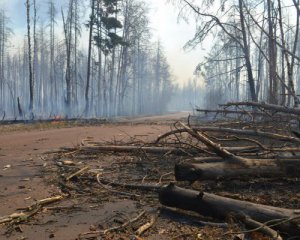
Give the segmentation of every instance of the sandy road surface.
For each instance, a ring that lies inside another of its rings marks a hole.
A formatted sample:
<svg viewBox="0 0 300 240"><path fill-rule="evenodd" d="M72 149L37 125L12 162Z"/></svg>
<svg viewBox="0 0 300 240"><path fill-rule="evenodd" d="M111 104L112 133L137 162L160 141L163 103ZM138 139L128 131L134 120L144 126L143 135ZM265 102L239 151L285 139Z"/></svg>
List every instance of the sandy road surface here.
<svg viewBox="0 0 300 240"><path fill-rule="evenodd" d="M44 163L43 156L44 152L64 146L75 146L81 143L82 140L88 137L97 141L128 140L131 136L148 141L155 139L158 135L170 129L170 125L174 123L175 121L188 116L188 112L164 116L152 117L143 117L132 119L120 119L117 123L111 124L105 124L98 126L75 127L55 129L41 129L21 130L9 132L0 132L0 216L6 215L16 212L18 208L29 206L37 199L41 199L58 194L58 190L56 186L46 185L40 173ZM0 239L75 239L77 235L91 223L91 219L85 215L80 218L81 223L74 221L74 216L61 217L59 222L53 225L47 223L40 225L22 225L21 233L15 233L8 237L3 235L6 229L0 226ZM93 213L99 216L105 214L102 212ZM68 223L68 230L61 228ZM51 234L55 231L55 235Z"/></svg>

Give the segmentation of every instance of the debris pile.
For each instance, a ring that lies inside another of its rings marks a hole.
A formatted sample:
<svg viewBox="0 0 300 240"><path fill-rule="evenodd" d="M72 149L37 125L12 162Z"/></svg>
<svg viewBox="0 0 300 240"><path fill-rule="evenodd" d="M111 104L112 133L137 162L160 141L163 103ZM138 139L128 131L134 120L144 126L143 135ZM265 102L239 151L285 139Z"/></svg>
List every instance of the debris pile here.
<svg viewBox="0 0 300 240"><path fill-rule="evenodd" d="M92 157L110 153L114 163L102 163L98 166L87 166L90 162L85 160L81 169L71 172L67 163L59 162L60 168L65 180L60 180L61 188L68 192L74 190L78 192L85 191L87 185L96 184L106 193L120 195L135 199L144 199L143 204L152 208L152 212L157 209L163 209L156 199L164 206L179 209L197 212L203 217L202 222L206 221L206 225L215 228L227 228L226 234L219 235L225 239L228 234L228 239L234 235L260 232L268 236L272 239L283 239L281 235L288 236L300 236L300 226L298 222L300 215L299 207L300 199L289 205L283 200L294 194L295 187L299 182L300 171L299 138L286 134L286 130L282 131L270 132L257 128L253 129L230 127L216 126L190 126L178 121L175 129L158 137L154 143L109 144L105 145L89 141L85 142L81 147L70 149L63 149L62 155L70 154ZM117 227L87 233L91 234L105 234L116 229L120 230L130 224L131 220ZM269 199L260 199L268 189L260 189L260 185L271 185L274 184L273 192ZM218 187L214 190L214 185L229 184L241 190L230 194L228 187ZM146 229L155 224L159 214L152 213ZM239 225L223 223L229 219L233 219ZM250 190L251 186L258 190ZM234 232L235 226L239 229ZM271 202L276 202L275 207ZM119 160L120 157L127 160ZM299 191L300 187L295 188Z"/></svg>
<svg viewBox="0 0 300 240"><path fill-rule="evenodd" d="M53 154L46 171L51 174L47 181L58 186L64 199L77 199L91 207L102 207L107 203L119 204L123 201L130 201L134 206L133 211L124 218L114 215L109 219L100 223L95 218L95 225L79 235L77 239L130 239L288 239L296 239L300 234L300 139L293 124L298 115L294 114L293 117L286 115L292 122L275 122L266 124L261 116L251 122L238 119L225 120L195 124L176 122L172 130L159 136L154 142L146 143L133 138L131 142L98 143L88 139L83 140L81 145L71 148L63 148ZM255 114L247 111L247 115L273 115L281 112L272 113L255 109Z"/></svg>

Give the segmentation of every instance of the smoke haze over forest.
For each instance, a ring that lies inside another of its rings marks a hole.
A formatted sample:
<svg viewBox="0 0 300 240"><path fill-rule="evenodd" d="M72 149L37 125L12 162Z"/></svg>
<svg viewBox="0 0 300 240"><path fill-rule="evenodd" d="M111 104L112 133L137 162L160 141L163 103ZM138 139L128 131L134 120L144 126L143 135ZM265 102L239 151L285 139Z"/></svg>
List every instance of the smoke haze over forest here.
<svg viewBox="0 0 300 240"><path fill-rule="evenodd" d="M192 91L191 79L198 60L194 53L187 53L183 51L183 46L194 33L186 22L178 23L176 10L172 5L156 1L149 2L139 1L120 1L115 7L114 1L105 3L98 1L94 5L94 21L90 35L90 19L93 1L80 2L76 0L68 1L23 1L18 0L2 2L2 25L3 31L2 62L3 76L1 96L2 102L1 110L4 117L13 118L19 117L24 118L36 117L43 118L59 115L71 117L77 116L110 117L120 115L153 114L163 113L168 110L179 110L176 103L171 103L181 86L190 86ZM108 20L115 18L117 22L109 26L102 20L104 15ZM184 109L190 109L191 101L188 93ZM7 72L8 68L14 67L14 72ZM112 41L111 34L115 34L116 38ZM139 15L135 20L134 11ZM108 38L110 42L110 46L105 42ZM117 37L128 38L123 41ZM27 70L30 63L31 73ZM110 10L118 7L118 11ZM129 23L131 16L133 22ZM27 37L30 30L30 38Z"/></svg>
<svg viewBox="0 0 300 240"><path fill-rule="evenodd" d="M123 115L160 114L170 110L187 110L199 106L215 107L222 102L244 100L261 101L290 106L299 106L298 94L300 83L298 57L300 49L299 36L300 11L296 0L289 4L280 0L274 1L206 1L202 2L183 0L172 1L118 0L93 0L89 1L69 0L60 1L52 0L1 1L0 30L0 114L5 118L45 118L58 115L73 117L113 117Z"/></svg>
<svg viewBox="0 0 300 240"><path fill-rule="evenodd" d="M149 15L150 27L152 28L153 36L152 36L154 40L160 40L164 48L173 73L176 78L176 82L181 85L187 82L189 78L192 78L196 66L203 57L207 49L197 48L192 51L183 49L184 45L194 36L195 32L194 20L193 17L188 18L189 22L186 21L179 16L179 10L164 0L148 0L146 3L149 9ZM23 38L26 33L26 12L24 0L1 0L0 7L7 9L7 13L10 17L11 25L14 30L15 39L17 42L19 38ZM39 0L38 3L40 12L39 17L42 21L47 22L47 17L46 15L47 11L46 2ZM60 6L66 4L66 1L56 0L54 1L60 10ZM85 9L82 14L87 20L89 13L88 8ZM88 47L83 41L81 43L82 47ZM58 24L62 24L62 19L57 19ZM83 37L84 41L88 41L87 35ZM82 29L83 31L87 31L87 29ZM88 3L87 0L85 6ZM175 35L176 41L174 38Z"/></svg>

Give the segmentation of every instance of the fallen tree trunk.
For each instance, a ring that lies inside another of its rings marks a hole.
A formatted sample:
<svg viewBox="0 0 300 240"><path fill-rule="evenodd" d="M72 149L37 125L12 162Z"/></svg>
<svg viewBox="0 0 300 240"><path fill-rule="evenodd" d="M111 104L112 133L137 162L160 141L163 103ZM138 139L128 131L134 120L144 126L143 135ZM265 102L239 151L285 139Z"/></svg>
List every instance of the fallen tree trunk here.
<svg viewBox="0 0 300 240"><path fill-rule="evenodd" d="M300 114L300 109L292 108L290 108L283 106L273 104L269 104L262 102L261 103L255 102L231 102L224 104L222 104L218 105L222 107L239 106L248 106L262 108L272 111L277 112L287 113L297 115L299 116Z"/></svg>
<svg viewBox="0 0 300 240"><path fill-rule="evenodd" d="M85 151L85 150L89 151L93 151L118 152L144 152L156 154L164 154L169 153L178 154L182 154L186 155L187 152L192 153L197 153L201 150L198 151L194 149L190 150L180 149L182 148L170 147L154 147L134 146L128 146L106 145L102 146L100 145L98 146L85 146L80 148L81 151Z"/></svg>
<svg viewBox="0 0 300 240"><path fill-rule="evenodd" d="M173 184L170 185L162 189L159 195L159 199L161 204L171 207L181 208L181 209L193 211L205 216L209 216L220 219L226 219L229 215L234 214L245 215L256 221L263 223L273 220L277 220L278 225L274 226L274 228L295 235L300 233L300 227L296 221L300 216L299 210L274 207L266 205L257 204L245 201L242 201L207 193L184 189L176 186Z"/></svg>
<svg viewBox="0 0 300 240"><path fill-rule="evenodd" d="M154 147L132 146L128 146L106 145L96 145L94 146L84 146L80 147L79 151L98 152L104 151L107 152L134 152L141 151L154 154L168 154L166 153L179 154L186 155L187 153L191 154L206 153L210 149L206 147L200 147L187 149L176 147ZM258 152L260 148L253 146L246 146L244 147L227 147L223 148L234 153L241 153ZM70 151L75 150L77 149L73 148L62 148L62 150Z"/></svg>
<svg viewBox="0 0 300 240"><path fill-rule="evenodd" d="M300 177L300 161L294 160L281 160L283 161L272 159L257 159L257 165L249 167L245 167L240 165L221 162L211 163L195 163L175 164L175 177L177 181L189 181L193 182L199 180L209 180L223 178L236 178L259 177L263 177L267 178L276 177Z"/></svg>
<svg viewBox="0 0 300 240"><path fill-rule="evenodd" d="M271 117L267 114L262 112L257 112L241 110L236 110L218 109L214 110L204 109L196 109L197 112L201 112L206 114L210 113L221 114L226 116L228 114L246 115L251 116L266 116Z"/></svg>
<svg viewBox="0 0 300 240"><path fill-rule="evenodd" d="M258 130L254 130L234 129L229 128L213 127L198 127L196 128L191 128L195 131L198 132L202 132L206 131L211 132L225 133L229 133L241 135L256 136L269 138L278 140L283 141L287 141L296 143L300 143L300 139L295 137L278 134L275 133L265 132ZM162 139L175 134L189 132L185 129L178 129L171 131L164 134L158 137L155 143L157 143Z"/></svg>

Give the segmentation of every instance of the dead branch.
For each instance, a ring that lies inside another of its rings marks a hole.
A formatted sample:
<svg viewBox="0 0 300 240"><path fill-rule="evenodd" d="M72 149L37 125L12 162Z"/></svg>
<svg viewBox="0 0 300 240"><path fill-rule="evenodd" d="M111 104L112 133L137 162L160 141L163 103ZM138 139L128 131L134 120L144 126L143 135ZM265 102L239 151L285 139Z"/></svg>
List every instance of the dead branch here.
<svg viewBox="0 0 300 240"><path fill-rule="evenodd" d="M46 205L59 201L63 199L63 196L54 196L56 197L45 198L47 199L38 200L35 204L44 206L45 205Z"/></svg>
<svg viewBox="0 0 300 240"><path fill-rule="evenodd" d="M137 231L136 230L136 235L139 236L141 235L155 224L156 221L159 216L160 212L159 211L155 214L152 214L150 222L148 222L145 224L139 227Z"/></svg>
<svg viewBox="0 0 300 240"><path fill-rule="evenodd" d="M198 140L204 143L207 147L212 149L217 155L223 158L225 158L230 162L234 162L243 165L249 165L249 159L244 158L237 156L236 156L225 149L223 148L219 145L213 142L209 139L203 134L196 131L195 131L181 122L178 123L187 131L187 132Z"/></svg>
<svg viewBox="0 0 300 240"><path fill-rule="evenodd" d="M271 237L274 240L283 240L279 233L268 226L262 223L256 221L246 216L242 216L238 218L248 227L255 228L251 231L259 231L264 234Z"/></svg>
<svg viewBox="0 0 300 240"><path fill-rule="evenodd" d="M89 170L89 167L87 166L79 170L67 177L66 176L66 181L68 181L74 177L83 173L88 170Z"/></svg>
<svg viewBox="0 0 300 240"><path fill-rule="evenodd" d="M39 200L35 203L28 207L24 208L26 210L19 213L14 213L8 216L0 217L0 224L1 224L9 222L22 222L26 221L32 216L39 212L44 206L61 200L65 197L61 196L56 196L54 197L47 198L45 199Z"/></svg>
<svg viewBox="0 0 300 240"><path fill-rule="evenodd" d="M300 115L300 109L292 108L290 108L283 106L273 104L269 104L262 102L261 103L255 102L230 102L228 103L219 105L222 107L239 106L246 106L262 108L268 110L276 112L289 113L289 114Z"/></svg>
<svg viewBox="0 0 300 240"><path fill-rule="evenodd" d="M227 116L225 115L232 114L242 115L259 116L265 116L274 117L272 116L271 116L266 113L262 112L258 112L242 110L236 110L218 109L213 110L205 109L196 109L197 112L202 112L206 114L210 113L221 114ZM281 116L283 116L282 114Z"/></svg>
<svg viewBox="0 0 300 240"><path fill-rule="evenodd" d="M136 194L129 193L125 192L112 189L111 189L106 185L101 182L100 178L100 174L97 174L96 178L98 183L106 190L110 192L119 194L127 196L136 197L141 197L140 195Z"/></svg>
<svg viewBox="0 0 300 240"><path fill-rule="evenodd" d="M123 188L139 190L146 191L153 191L155 192L161 190L162 186L160 186L156 184L132 184L118 183L109 181L103 178L97 177L97 181L98 181L103 184L112 186L113 187L123 187Z"/></svg>
<svg viewBox="0 0 300 240"><path fill-rule="evenodd" d="M173 172L168 172L170 173L166 173L160 176L160 178L157 184L158 185L162 183L162 179L165 177L173 174Z"/></svg>
<svg viewBox="0 0 300 240"><path fill-rule="evenodd" d="M123 224L119 226L109 228L105 230L96 231L92 231L84 233L79 234L79 239L83 239L81 238L87 236L91 237L94 237L107 234L107 233L115 231L124 229L125 228L131 224L137 221L144 216L146 212L144 211L142 211L139 215L131 219Z"/></svg>
<svg viewBox="0 0 300 240"><path fill-rule="evenodd" d="M109 232L122 229L126 228L127 226L137 221L142 217L145 215L145 211L142 211L139 215L132 219L131 219L120 226L113 227L105 230L104 229L103 234L107 234Z"/></svg>
<svg viewBox="0 0 300 240"><path fill-rule="evenodd" d="M166 155L164 154L186 155L190 155L201 153L206 153L210 149L206 147L199 147L199 146L187 149L176 147L153 147L131 146L122 146L110 145L106 145L104 146L86 146L80 147L79 151L92 153L91 152L99 153L97 152L124 152L131 153L129 152L136 153L140 151L140 152L144 152L148 153ZM234 153L245 152L256 152L260 149L254 146L247 146L245 147L225 147L225 149ZM74 149L65 149L63 150L67 151L73 151Z"/></svg>
<svg viewBox="0 0 300 240"><path fill-rule="evenodd" d="M125 146L107 145L103 146L100 145L96 146L84 146L80 148L80 151L93 152L102 152L100 151L107 152L135 152L133 153L139 152L143 152L155 154L162 154L171 153L179 155L186 155L186 154L185 150L179 148L173 147L153 147L133 146ZM193 150L194 154L195 153L199 151Z"/></svg>
<svg viewBox="0 0 300 240"><path fill-rule="evenodd" d="M223 132L241 135L256 136L269 138L278 140L283 141L293 142L296 143L300 143L300 139L295 137L278 134L275 133L265 132L258 130L254 130L234 129L229 128L213 127L196 127L198 128L194 128L191 130L198 132L206 132L204 131L213 132L219 132L219 133ZM179 133L182 133L189 132L185 129L178 129L166 133L158 137L155 143L157 143L161 140L169 136Z"/></svg>

